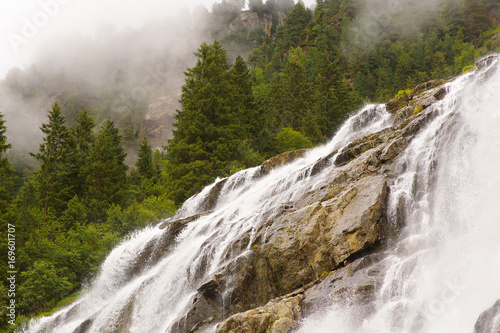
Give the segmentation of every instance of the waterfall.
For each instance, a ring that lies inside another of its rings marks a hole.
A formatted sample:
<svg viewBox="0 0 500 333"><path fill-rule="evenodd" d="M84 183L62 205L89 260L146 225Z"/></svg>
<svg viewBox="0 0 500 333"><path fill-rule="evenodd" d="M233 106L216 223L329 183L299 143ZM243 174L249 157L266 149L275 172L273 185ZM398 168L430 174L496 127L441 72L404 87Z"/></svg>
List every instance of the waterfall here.
<svg viewBox="0 0 500 333"><path fill-rule="evenodd" d="M500 297L500 87L500 57L490 57L484 60L481 68L448 84L448 95L426 112L437 112L438 116L415 138L398 161L404 170L394 181L390 189L388 212L390 222L402 228L397 242L387 251L384 261L386 269L385 277L378 293L374 313L365 316L356 308L335 304L305 319L297 333L330 332L402 333L473 332L475 323L481 313L492 306ZM500 318L496 317L496 327L490 332L500 332Z"/></svg>
<svg viewBox="0 0 500 333"><path fill-rule="evenodd" d="M447 84L448 93L446 97L423 111L436 114L412 141L396 162L401 171L391 183L387 212L389 222L398 231L398 236L384 253L385 276L376 298L376 311L367 315L354 306L334 304L304 319L297 331L302 333L333 332L349 333L354 332L471 332L479 315L494 304L500 296L500 168L500 82L499 57L486 60L482 67ZM343 147L353 141L391 126L394 116L385 111L385 105L368 105L348 120L329 143L307 151L291 162L264 172L262 166L242 171L228 178L218 180L187 201L174 217L154 224L131 235L112 251L101 267L100 273L76 302L52 315L31 321L25 332L33 333L44 332L71 333L76 332L156 332L187 331L186 327L179 327L197 296L197 291L231 262L249 255L256 231L263 228L268 220L282 212L285 205L328 182L335 167L334 161Z"/></svg>
<svg viewBox="0 0 500 333"><path fill-rule="evenodd" d="M242 171L226 179L219 179L198 194L187 200L174 217L136 232L114 249L106 259L97 278L76 302L52 315L31 321L25 332L56 332L60 333L83 332L169 332L178 321L183 317L196 296L197 289L213 274L230 261L249 252L253 234L272 214L278 214L284 203L296 199L325 181L329 175L328 169L333 168L334 152L352 141L391 125L391 115L385 111L385 105L368 105L356 115L347 120L336 136L326 145L307 151L304 156L288 164L265 173L258 167ZM317 162L328 158L326 171L312 172ZM234 243L241 243L242 251L234 251Z"/></svg>

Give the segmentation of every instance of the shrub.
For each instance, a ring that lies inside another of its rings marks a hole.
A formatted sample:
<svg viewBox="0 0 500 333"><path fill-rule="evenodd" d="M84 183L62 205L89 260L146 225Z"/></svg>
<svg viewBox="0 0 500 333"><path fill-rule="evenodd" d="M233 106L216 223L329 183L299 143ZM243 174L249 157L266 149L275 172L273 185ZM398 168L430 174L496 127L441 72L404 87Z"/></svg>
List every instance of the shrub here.
<svg viewBox="0 0 500 333"><path fill-rule="evenodd" d="M295 150L303 148L308 148L312 146L311 140L306 136L300 132L296 131L289 127L285 127L277 134L276 139L276 146L279 154L280 153L287 151Z"/></svg>

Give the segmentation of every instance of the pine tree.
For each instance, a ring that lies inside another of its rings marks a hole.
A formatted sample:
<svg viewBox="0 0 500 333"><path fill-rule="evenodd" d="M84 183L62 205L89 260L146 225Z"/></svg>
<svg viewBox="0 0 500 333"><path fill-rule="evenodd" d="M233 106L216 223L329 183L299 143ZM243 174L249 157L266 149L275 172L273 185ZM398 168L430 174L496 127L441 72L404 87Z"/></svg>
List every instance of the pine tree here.
<svg viewBox="0 0 500 333"><path fill-rule="evenodd" d="M173 139L169 141L167 149L171 161L170 165L172 198L178 205L217 177L229 175L229 164L237 158L238 133L235 133L233 124L238 121L233 118L233 89L225 50L219 42L215 41L212 45L203 43L195 54L198 60L196 65L185 72L186 82L182 88L181 107L175 117L177 121Z"/></svg>
<svg viewBox="0 0 500 333"><path fill-rule="evenodd" d="M249 135L253 135L256 131L256 127L260 125L259 122L258 115L256 112L255 100L253 94L250 73L246 64L241 56L237 56L236 61L229 72L229 79L232 87L231 98L233 104L231 112L231 124L235 131L234 135L241 139L247 138Z"/></svg>
<svg viewBox="0 0 500 333"><path fill-rule="evenodd" d="M308 23L312 20L312 14L310 10L305 8L302 3L297 3L290 12L287 16L285 21L284 40L283 46L285 50L292 46L298 46L302 38L302 32L306 27Z"/></svg>
<svg viewBox="0 0 500 333"><path fill-rule="evenodd" d="M74 178L76 183L75 186L75 191L78 196L83 197L85 190L86 176L84 172L84 169L89 160L89 154L95 139L93 131L95 124L94 120L88 113L87 109L84 109L81 114L79 114L76 120L77 124L76 128L72 130L72 134L75 144L75 163Z"/></svg>
<svg viewBox="0 0 500 333"><path fill-rule="evenodd" d="M7 129L5 124L4 115L0 112L0 216L4 214L10 200L9 189L13 184L13 171L8 159L5 155L11 147L11 144L8 143L7 138L5 134Z"/></svg>
<svg viewBox="0 0 500 333"><path fill-rule="evenodd" d="M111 120L106 120L97 135L94 143L90 151L88 163L84 170L86 177L86 192L85 196L91 209L89 216L90 220L95 222L104 220L106 216L105 211L113 204L122 205L126 197L126 175L127 167L124 162L126 156L121 145L121 137L118 130Z"/></svg>
<svg viewBox="0 0 500 333"><path fill-rule="evenodd" d="M140 176L146 179L151 179L156 175L155 168L153 162L153 152L151 146L148 142L147 136L145 136L139 148L138 153L138 158L135 165Z"/></svg>
<svg viewBox="0 0 500 333"><path fill-rule="evenodd" d="M343 120L345 116L353 106L353 102L350 97L351 93L349 87L344 78L340 70L339 61L331 62L328 53L324 50L321 60L315 86L316 88L316 104L321 122L321 127L323 136L330 137Z"/></svg>
<svg viewBox="0 0 500 333"><path fill-rule="evenodd" d="M229 126L233 133L232 135L235 139L235 144L238 154L236 157L238 161L233 165L240 164L232 170L251 167L264 161L257 152L258 146L262 145L260 132L264 121L263 116L256 104L252 88L251 76L248 68L241 56L237 56L236 61L229 72L229 78L232 88L231 96L232 104L232 111L231 122Z"/></svg>
<svg viewBox="0 0 500 333"><path fill-rule="evenodd" d="M469 37L469 41L477 46L480 43L476 40L480 35L480 34L488 29L489 25L488 12L485 4L483 0L466 0L464 3L464 9L463 7L465 25L466 27L467 37Z"/></svg>
<svg viewBox="0 0 500 333"><path fill-rule="evenodd" d="M402 89L409 88L408 81L413 72L413 66L412 66L414 62L407 53L404 52L400 54L394 77L394 82L395 80L396 87L400 87Z"/></svg>
<svg viewBox="0 0 500 333"><path fill-rule="evenodd" d="M249 8L251 11L259 13L263 11L264 9L264 4L262 0L249 0Z"/></svg>
<svg viewBox="0 0 500 333"><path fill-rule="evenodd" d="M47 217L51 209L56 216L61 214L65 209L67 204L74 194L74 184L71 178L72 171L71 160L71 155L73 151L73 142L69 130L66 126L64 117L62 115L60 106L57 102L53 104L48 116L49 120L48 124L42 124L41 129L45 136L37 154L32 154L37 160L41 162L40 168L35 174L35 179L45 215Z"/></svg>
<svg viewBox="0 0 500 333"><path fill-rule="evenodd" d="M317 110L314 107L314 96L312 84L308 79L304 66L299 63L291 60L286 66L283 72L283 82L276 82L273 93L274 116L278 125L278 131L285 127L290 127L294 130L306 135L310 140L316 143L321 140L321 134Z"/></svg>
<svg viewBox="0 0 500 333"><path fill-rule="evenodd" d="M277 3L276 1L278 11L280 11L286 13L290 11L294 8L295 2L294 4L294 0L277 0Z"/></svg>
<svg viewBox="0 0 500 333"><path fill-rule="evenodd" d="M77 148L84 154L88 154L89 151L94 141L94 137L93 130L95 126L94 120L89 114L87 109L84 109L81 114L79 114L76 120L77 126L73 133L75 140Z"/></svg>

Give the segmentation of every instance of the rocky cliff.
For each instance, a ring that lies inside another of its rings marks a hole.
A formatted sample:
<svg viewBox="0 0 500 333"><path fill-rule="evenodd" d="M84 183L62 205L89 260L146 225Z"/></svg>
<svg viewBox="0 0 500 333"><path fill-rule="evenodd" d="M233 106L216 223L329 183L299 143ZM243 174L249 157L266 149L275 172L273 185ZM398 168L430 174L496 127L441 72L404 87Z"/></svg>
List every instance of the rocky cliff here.
<svg viewBox="0 0 500 333"><path fill-rule="evenodd" d="M309 150L298 150L273 157L258 167L242 171L226 179L220 179L188 200L172 219L158 222L138 232L112 251L90 289L79 301L52 316L32 323L29 332L205 332L289 332L297 329L301 332L329 332L333 316L338 324L343 311L348 310L349 328L338 328L343 332L371 332L370 320L375 319L375 331L394 332L448 331L458 317L439 322L446 311L469 316L464 326L476 332L497 332L500 310L494 291L470 312L470 303L459 305L458 296L476 293L475 284L456 273L481 271L483 251L470 260L462 253L474 253L477 243L468 244L463 237L480 239L481 244L489 239L471 220L483 213L475 208L497 192L486 192L487 196L471 205L469 164L480 156L487 166L496 165L480 150L471 156L471 146L484 138L473 133L472 126L493 121L490 113L486 118L481 110L497 112L496 85L483 85L486 80L500 80L500 72L495 72L499 57L487 57L478 64L478 70L455 80L432 81L416 87L411 93L395 98L385 105L370 105L349 119L329 144ZM327 321L318 328L309 322L324 310L328 312ZM487 137L480 147L490 149L490 141ZM456 266L458 252L464 262ZM497 133L496 126L489 126L487 131ZM495 220L488 212L486 221Z"/></svg>
<svg viewBox="0 0 500 333"><path fill-rule="evenodd" d="M232 259L224 267L210 277L199 289L190 309L176 325L175 332L203 332L213 328L216 323L216 332L289 332L306 315L333 301L354 303L371 311L370 301L380 285L383 271L379 252L384 248L386 241L396 234L401 226L388 224L385 211L388 194L388 185L404 166L398 164L397 159L412 139L433 116L432 105L446 95L445 81L433 81L417 87L412 93L390 101L386 107L392 113L393 125L383 130L354 141L317 162L311 170L312 175L329 167L329 180L306 193L299 200L284 203L259 229L230 245ZM259 177L302 156L305 150L283 153L265 162L254 177ZM212 188L206 209L214 207L223 183ZM335 156L335 168L331 168L328 159ZM252 251L245 251L248 242ZM188 222L196 223L196 216Z"/></svg>
<svg viewBox="0 0 500 333"><path fill-rule="evenodd" d="M274 27L283 25L286 14L283 12L278 12L276 21L274 21L272 14L264 13L258 13L250 10L239 13L238 17L230 23L229 29L231 32L243 30L250 31L254 31L258 29L263 29L267 35L267 36L271 37L272 32Z"/></svg>

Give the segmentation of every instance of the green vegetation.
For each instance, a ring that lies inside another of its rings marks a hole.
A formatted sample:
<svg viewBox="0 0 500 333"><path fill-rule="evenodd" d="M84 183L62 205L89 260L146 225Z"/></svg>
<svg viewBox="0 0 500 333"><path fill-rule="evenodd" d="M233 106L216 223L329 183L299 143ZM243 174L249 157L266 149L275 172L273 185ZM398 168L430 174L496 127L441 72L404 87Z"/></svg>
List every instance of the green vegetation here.
<svg viewBox="0 0 500 333"><path fill-rule="evenodd" d="M413 112L413 115L419 114L423 109L423 107L424 106L421 105L417 106Z"/></svg>
<svg viewBox="0 0 500 333"><path fill-rule="evenodd" d="M41 163L39 167L13 196L11 189L14 183L12 170L5 154L10 147L4 134L6 126L0 114L0 201L2 232L3 239L7 239L7 224L16 225L16 268L19 273L16 298L17 312L21 322L22 316L34 316L61 305L62 300L80 289L85 279L91 278L97 271L101 262L113 246L126 234L153 221L172 215L175 209L174 203L163 194L164 190L156 188L159 174L154 163L154 154L164 154L152 150L145 139L140 148L137 166L128 174L119 132L112 121L107 120L94 132L94 121L84 109L76 118L76 128L67 127L60 105L56 101L48 114L48 121L40 126L44 136L38 152L32 155ZM7 286L4 281L0 288L3 292L1 300L6 300ZM4 307L2 311L2 329L8 326ZM6 242L1 243L3 253L7 253ZM2 268L5 272L9 270L3 261Z"/></svg>
<svg viewBox="0 0 500 333"><path fill-rule="evenodd" d="M46 312L80 289L83 281L92 279L105 255L126 234L149 223L172 214L185 200L215 179L255 165L278 153L313 146L326 141L353 110L368 101L386 101L392 97L409 95L413 86L426 81L455 75L471 70L476 57L500 50L500 40L491 38L500 32L497 14L499 5L493 0L445 1L438 9L438 15L427 20L421 30L406 32L395 28L404 21L404 14L394 14L394 21L380 27L376 36L363 36L363 1L338 0L318 1L314 11L289 0L250 0L250 9L258 18L272 23L266 31L261 26L254 30L231 26L241 13L243 1L225 1L215 6L209 16L212 36L218 38L212 43L203 43L195 54L197 62L186 71L173 137L163 149L154 149L146 130L145 111L150 103L150 95L143 98L127 98L118 73L112 88L92 91L71 87L48 112L48 120L41 127L43 139L37 152L32 154L38 165L13 152L6 136L6 123L0 113L0 207L1 237L6 240L7 223L16 225L19 321ZM44 91L53 93L58 77L45 77L34 70L8 77L4 84L27 99ZM417 23L428 15L417 6L412 14ZM7 327L5 310L1 308L0 331ZM0 284L0 295L5 299L7 283ZM26 83L28 74L40 85ZM134 156L128 166L126 152ZM0 268L7 272L6 262L1 261ZM283 25L278 24L287 12ZM0 247L6 253L5 241Z"/></svg>
<svg viewBox="0 0 500 333"><path fill-rule="evenodd" d="M247 167L244 158L247 152L242 152L238 149L244 141L248 141L252 122L253 104L248 71L242 59L238 58L234 66L230 69L225 50L219 42L215 41L212 45L202 44L196 55L198 59L196 66L187 70L186 75L186 84L182 87L181 107L176 116L177 123L174 138L170 141L167 149L170 159L169 171L171 175L171 194L177 204L181 203L190 196L212 181L218 176L229 176L231 164L238 163L243 167Z"/></svg>
<svg viewBox="0 0 500 333"><path fill-rule="evenodd" d="M276 138L276 142L277 150L281 152L290 151L305 148L310 148L312 145L311 140L301 133L296 131L289 127L285 127L277 134Z"/></svg>

